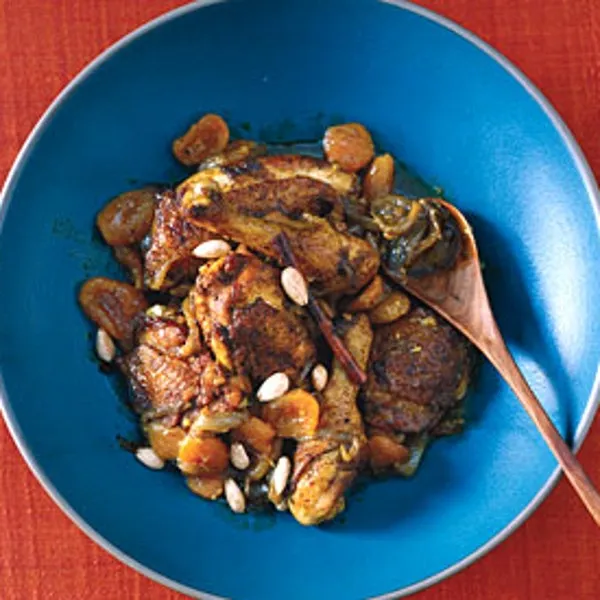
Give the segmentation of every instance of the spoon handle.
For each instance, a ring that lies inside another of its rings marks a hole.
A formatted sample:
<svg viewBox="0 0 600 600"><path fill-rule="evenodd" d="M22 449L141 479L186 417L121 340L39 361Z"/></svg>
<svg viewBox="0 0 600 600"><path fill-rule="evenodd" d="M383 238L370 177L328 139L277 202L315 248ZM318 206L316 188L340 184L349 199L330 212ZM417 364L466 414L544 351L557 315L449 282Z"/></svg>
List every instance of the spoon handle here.
<svg viewBox="0 0 600 600"><path fill-rule="evenodd" d="M498 338L486 348L480 348L508 383L535 424L558 461L563 471L596 523L600 527L600 495L584 471L581 465L565 442L531 389L499 334Z"/></svg>

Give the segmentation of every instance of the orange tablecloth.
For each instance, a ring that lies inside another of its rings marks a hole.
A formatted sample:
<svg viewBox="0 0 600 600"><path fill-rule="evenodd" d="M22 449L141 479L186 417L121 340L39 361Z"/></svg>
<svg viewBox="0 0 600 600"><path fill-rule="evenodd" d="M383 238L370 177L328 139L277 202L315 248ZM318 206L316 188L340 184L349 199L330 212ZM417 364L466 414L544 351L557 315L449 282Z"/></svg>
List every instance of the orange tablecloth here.
<svg viewBox="0 0 600 600"><path fill-rule="evenodd" d="M21 144L50 101L81 68L107 46L142 23L183 2L175 0L0 0L0 181L4 179ZM116 561L82 534L49 499L31 475L0 420L0 600L138 600L171 600L184 597L148 580ZM490 42L522 68L553 102L579 140L597 176L600 172L600 0L419 0L423 4L458 21ZM515 534L479 562L446 581L415 596L420 600L469 600L486 598L505 600L595 600L600 598L600 535L566 482L562 481L535 515ZM595 480L600 485L600 418L596 419L580 454L581 462Z"/></svg>

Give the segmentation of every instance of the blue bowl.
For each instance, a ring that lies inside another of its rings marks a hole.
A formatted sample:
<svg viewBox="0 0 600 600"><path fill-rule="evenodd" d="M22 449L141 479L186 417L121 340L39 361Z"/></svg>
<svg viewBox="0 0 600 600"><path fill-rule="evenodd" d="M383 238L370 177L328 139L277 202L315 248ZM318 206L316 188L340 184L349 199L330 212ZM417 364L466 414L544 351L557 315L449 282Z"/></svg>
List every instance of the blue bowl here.
<svg viewBox="0 0 600 600"><path fill-rule="evenodd" d="M97 59L60 95L32 133L13 168L3 193L0 242L0 360L4 416L26 460L55 501L100 545L146 575L198 598L230 597L251 600L325 598L329 600L396 596L420 589L472 562L508 535L533 511L558 479L556 463L515 398L488 364L483 366L468 402L469 420L465 434L434 443L415 479L376 482L353 494L344 517L321 528L303 528L289 516L231 516L223 505L197 500L175 473L150 473L119 448L115 435L133 436L135 421L91 358L90 329L76 303L76 289L87 276L115 273L110 254L93 233L95 214L110 196L144 183L174 179L184 174L170 155L170 140L201 114L210 110L224 115L239 135L275 141L318 139L328 124L345 120L361 121L373 132L377 142L457 203L469 215L480 245L493 306L513 353L559 430L575 448L582 442L598 403L600 272L591 262L600 255L597 190L591 172L571 135L547 101L512 65L471 34L432 13L404 2L382 3L371 0L258 0L251 2L197 3L176 10L131 34Z"/></svg>

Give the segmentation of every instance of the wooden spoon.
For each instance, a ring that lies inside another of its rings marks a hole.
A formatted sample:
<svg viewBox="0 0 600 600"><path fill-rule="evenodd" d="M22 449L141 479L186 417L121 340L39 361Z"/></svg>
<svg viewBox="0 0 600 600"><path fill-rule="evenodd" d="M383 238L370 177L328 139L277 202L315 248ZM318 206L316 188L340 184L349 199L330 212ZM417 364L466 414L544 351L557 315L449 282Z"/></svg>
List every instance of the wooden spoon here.
<svg viewBox="0 0 600 600"><path fill-rule="evenodd" d="M449 203L439 200L440 204L446 207L458 224L463 236L463 250L454 268L438 271L422 277L407 277L403 284L406 289L445 318L467 337L490 361L512 389L535 424L580 498L598 525L600 525L600 495L588 478L580 464L562 438L526 381L506 346L492 313L482 276L478 252L471 228L462 213Z"/></svg>

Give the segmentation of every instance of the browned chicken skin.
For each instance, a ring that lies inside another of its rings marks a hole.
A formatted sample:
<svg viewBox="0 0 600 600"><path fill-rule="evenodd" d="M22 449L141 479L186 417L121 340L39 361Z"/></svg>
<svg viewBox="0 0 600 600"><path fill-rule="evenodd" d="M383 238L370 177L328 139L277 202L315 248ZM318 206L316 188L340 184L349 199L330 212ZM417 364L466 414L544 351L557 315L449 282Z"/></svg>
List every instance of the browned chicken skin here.
<svg viewBox="0 0 600 600"><path fill-rule="evenodd" d="M314 438L298 444L294 460L293 491L289 503L290 511L299 522L305 525L313 525L334 518L345 506L344 494L354 479L363 460L366 441L362 420L356 401L359 387L351 381L339 362L335 359L331 378L323 393L320 421ZM366 368L372 341L372 332L367 315L357 315L344 338L344 342L361 368Z"/></svg>
<svg viewBox="0 0 600 600"><path fill-rule="evenodd" d="M420 307L412 310L404 317L386 326L376 329L370 363L369 376L365 391L365 419L370 426L378 430L397 433L416 433L431 429L438 423L446 411L456 403L461 393L465 389L471 366L471 352L469 344L458 332L429 309Z"/></svg>
<svg viewBox="0 0 600 600"><path fill-rule="evenodd" d="M213 359L207 349L200 346L190 356L182 356L180 349L185 346L189 335L183 316L168 310L166 315L158 317L143 314L138 317L136 327L137 346L122 359L122 367L131 381L133 395L132 400L135 410L147 420L170 416L176 421L186 411L208 406L215 410L230 411L235 410L250 390L248 383L241 378L231 378Z"/></svg>
<svg viewBox="0 0 600 600"><path fill-rule="evenodd" d="M192 250L200 243L212 237L210 233L194 224L182 216L179 205L176 201L174 191L165 191L160 196L155 212L154 220L149 237L145 257L145 277L148 288L155 290L167 290L183 280L189 279L193 280L200 261L192 256Z"/></svg>
<svg viewBox="0 0 600 600"><path fill-rule="evenodd" d="M250 248L277 260L281 258L275 240L282 231L286 233L300 269L318 292L350 292L360 289L373 278L379 266L379 254L368 242L345 232L342 198L356 194L357 178L317 159L295 156L272 156L221 168L207 169L189 178L178 189L182 213L194 224L246 245Z"/></svg>
<svg viewBox="0 0 600 600"><path fill-rule="evenodd" d="M305 322L285 298L279 282L280 274L279 270L249 253L235 252L228 255L201 268L196 284L194 296L197 317L204 336L219 363L232 372L247 374L258 384L273 373L284 372L294 381L299 382L301 372L315 361L315 348Z"/></svg>

